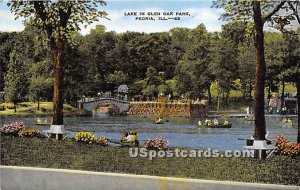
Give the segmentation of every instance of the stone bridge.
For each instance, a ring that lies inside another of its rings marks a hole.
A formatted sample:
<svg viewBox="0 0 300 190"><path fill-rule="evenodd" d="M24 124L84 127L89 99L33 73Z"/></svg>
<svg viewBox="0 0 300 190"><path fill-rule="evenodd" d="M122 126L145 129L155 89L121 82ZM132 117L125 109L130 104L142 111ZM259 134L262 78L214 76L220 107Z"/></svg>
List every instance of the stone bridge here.
<svg viewBox="0 0 300 190"><path fill-rule="evenodd" d="M113 104L119 108L121 114L122 113L127 112L129 109L130 103L131 102L118 99L112 98L91 98L93 99L88 99L79 102L80 106L80 108L85 110L86 111L91 112L100 105L111 104Z"/></svg>

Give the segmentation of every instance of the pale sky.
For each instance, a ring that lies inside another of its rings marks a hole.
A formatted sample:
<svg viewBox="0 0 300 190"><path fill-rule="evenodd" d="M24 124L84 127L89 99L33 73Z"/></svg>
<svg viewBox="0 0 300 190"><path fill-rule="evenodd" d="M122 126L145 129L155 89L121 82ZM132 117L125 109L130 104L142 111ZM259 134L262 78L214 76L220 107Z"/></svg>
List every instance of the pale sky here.
<svg viewBox="0 0 300 190"><path fill-rule="evenodd" d="M212 1L190 0L130 0L132 1L124 0L115 0L111 1L107 1L107 5L100 8L106 11L110 20L102 19L98 22L92 24L86 28L82 27L80 33L85 34L89 33L90 29L95 27L98 24L104 25L108 31L114 31L120 33L128 31L145 32L147 33L169 31L171 28L178 27L194 28L203 22L209 32L217 31L221 31L221 26L225 22L219 20L222 10L211 8ZM136 16L126 16L123 14L129 12L160 12L161 14L164 12L182 12L189 12L190 16L181 17L180 20L166 20L168 21L158 20L157 16L155 21L149 20L136 20ZM5 1L0 3L0 31L20 31L24 29L22 22L22 19L15 20L9 9Z"/></svg>

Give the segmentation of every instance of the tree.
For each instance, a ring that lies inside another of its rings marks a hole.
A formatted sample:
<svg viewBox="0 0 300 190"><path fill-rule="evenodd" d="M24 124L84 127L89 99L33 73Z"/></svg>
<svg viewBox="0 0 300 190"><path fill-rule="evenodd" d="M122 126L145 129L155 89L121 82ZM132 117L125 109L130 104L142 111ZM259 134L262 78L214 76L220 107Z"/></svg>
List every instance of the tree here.
<svg viewBox="0 0 300 190"><path fill-rule="evenodd" d="M124 83L127 79L127 78L126 74L122 71L113 71L115 72L110 74L105 78L108 84L111 85L111 89L109 90L115 90L113 89Z"/></svg>
<svg viewBox="0 0 300 190"><path fill-rule="evenodd" d="M148 97L149 99L157 97L160 92L159 91L159 86L160 86L165 83L164 82L162 73L158 73L156 69L152 67L149 67L147 70L145 79L136 82L137 85L142 87L142 93L144 97Z"/></svg>
<svg viewBox="0 0 300 190"><path fill-rule="evenodd" d="M298 106L297 104L298 110L298 128L297 143L300 143L300 124L299 120L300 116L300 68L300 38L299 36L288 33L287 32L284 36L284 37L286 41L286 46L285 53L286 55L284 59L284 64L279 68L281 72L279 74L281 78L288 82L293 82L296 84L297 92L297 100ZM299 31L295 31L300 33L300 29L297 30Z"/></svg>
<svg viewBox="0 0 300 190"><path fill-rule="evenodd" d="M53 105L54 114L52 123L55 125L63 125L63 74L62 70L63 66L63 54L66 43L72 44L72 33L79 30L79 23L91 23L98 20L99 17L105 17L107 13L100 11L96 8L97 4L95 2L87 1L78 2L74 1L25 1L21 1L12 1L8 3L16 17L16 19L21 16L31 21L33 25L45 33L48 40L51 52L51 60L53 65L54 71ZM98 1L100 5L105 5L106 3L102 0Z"/></svg>
<svg viewBox="0 0 300 190"><path fill-rule="evenodd" d="M39 102L38 103L38 111L40 107L40 101L41 97L43 99L50 100L52 96L50 95L52 94L53 80L51 74L51 65L50 60L46 60L44 61L38 62L31 64L31 66L29 70L31 75L29 79L29 90L28 95L31 100Z"/></svg>
<svg viewBox="0 0 300 190"><path fill-rule="evenodd" d="M284 92L284 79L279 76L280 70L280 69L284 63L285 49L285 43L283 37L281 33L277 33L269 32L265 34L265 54L267 71L266 72L266 81L268 81L268 87L269 85L268 92L268 97L272 96L271 95L271 91L276 91L278 90L277 85L279 82L282 82L283 86L282 90L283 88L282 95ZM283 98L282 101L283 103Z"/></svg>
<svg viewBox="0 0 300 190"><path fill-rule="evenodd" d="M249 39L239 44L238 50L239 52L238 58L239 66L239 77L241 84L242 90L241 88L245 101L246 99L251 100L252 98L253 83L255 76L255 66L254 68L255 62L255 53L253 45L252 47L253 41L254 40Z"/></svg>
<svg viewBox="0 0 300 190"><path fill-rule="evenodd" d="M272 16L280 10L286 1L281 1L277 3L273 2L265 2L263 12L262 10L260 1L227 1L221 0L214 3L216 7L223 7L226 12L224 16L233 20L252 21L253 18L254 26L254 41L256 60L255 86L254 103L255 121L255 125L254 138L257 140L265 140L266 128L264 110L264 92L265 78L266 68L264 52L264 37L263 28L266 21L270 20ZM263 158L265 158L265 154L263 154Z"/></svg>
<svg viewBox="0 0 300 190"><path fill-rule="evenodd" d="M7 73L5 77L5 86L4 90L5 94L5 101L9 101L14 103L15 111L16 113L16 104L22 100L24 100L27 93L28 87L28 63L30 60L24 55L20 52L18 52L19 48L16 48L19 46L15 46L10 55L10 60Z"/></svg>
<svg viewBox="0 0 300 190"><path fill-rule="evenodd" d="M222 32L218 34L213 34L211 41L211 52L212 62L210 70L211 70L219 86L218 95L222 92L223 96L224 105L228 104L229 95L231 90L236 88L234 80L238 79L238 72L239 68L238 59L238 45L243 41L244 35L244 27L241 23L237 22L235 23L227 24L222 27Z"/></svg>
<svg viewBox="0 0 300 190"><path fill-rule="evenodd" d="M187 32L186 37L185 43L189 44L189 46L184 45L185 49L181 50L184 52L182 57L178 64L177 68L177 72L178 92L184 94L190 98L200 98L204 96L204 92L210 87L211 81L211 73L209 70L209 66L211 58L210 57L210 37L204 25L202 23L194 29L186 31ZM180 38L176 39L179 40Z"/></svg>
<svg viewBox="0 0 300 190"><path fill-rule="evenodd" d="M7 73L7 68L9 64L10 56L10 52L12 51L15 41L14 43L14 39L17 34L16 32L11 33L5 32L0 32L0 91L1 93L4 89L4 85L5 81L4 80L6 71Z"/></svg>

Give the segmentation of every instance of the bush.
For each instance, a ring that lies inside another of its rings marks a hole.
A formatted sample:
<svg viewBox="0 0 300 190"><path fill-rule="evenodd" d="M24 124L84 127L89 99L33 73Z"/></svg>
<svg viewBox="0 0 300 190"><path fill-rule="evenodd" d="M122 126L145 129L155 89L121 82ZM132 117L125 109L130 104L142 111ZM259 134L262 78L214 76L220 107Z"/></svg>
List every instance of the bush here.
<svg viewBox="0 0 300 190"><path fill-rule="evenodd" d="M0 127L0 130L1 134L6 135L14 136L18 136L18 132L24 128L24 123L21 121L15 121L10 124L5 124Z"/></svg>
<svg viewBox="0 0 300 190"><path fill-rule="evenodd" d="M75 135L75 140L78 142L90 143L89 144L95 143L103 145L107 145L108 139L104 137L97 137L91 132L77 132Z"/></svg>
<svg viewBox="0 0 300 190"><path fill-rule="evenodd" d="M40 135L41 135L39 130L35 128L24 128L22 129L18 132L18 135L21 137L27 137L31 138L36 137L40 137Z"/></svg>
<svg viewBox="0 0 300 190"><path fill-rule="evenodd" d="M89 132L77 132L75 135L75 139L77 142L92 143L94 141L95 141L96 138L93 133Z"/></svg>
<svg viewBox="0 0 300 190"><path fill-rule="evenodd" d="M167 140L164 137L158 136L157 137L151 138L146 141L144 145L144 149L145 148L156 150L165 150L169 148L169 144Z"/></svg>
<svg viewBox="0 0 300 190"><path fill-rule="evenodd" d="M99 137L95 139L95 143L103 145L107 145L108 139L104 137Z"/></svg>
<svg viewBox="0 0 300 190"><path fill-rule="evenodd" d="M283 136L279 135L276 140L276 144L277 148L275 151L275 153L282 155L294 157L295 156L300 155L300 143L296 144L296 143L289 142L287 138Z"/></svg>

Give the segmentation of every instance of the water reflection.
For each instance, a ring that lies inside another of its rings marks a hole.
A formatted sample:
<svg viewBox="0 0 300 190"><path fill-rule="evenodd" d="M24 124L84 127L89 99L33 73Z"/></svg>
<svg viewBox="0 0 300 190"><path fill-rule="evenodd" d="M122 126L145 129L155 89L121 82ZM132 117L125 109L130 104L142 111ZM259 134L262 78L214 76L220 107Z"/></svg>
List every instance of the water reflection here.
<svg viewBox="0 0 300 190"><path fill-rule="evenodd" d="M120 134L124 131L129 131L133 130L137 131L140 140L145 140L150 137L159 136L164 136L169 140L170 146L196 148L212 148L220 150L234 150L243 148L245 141L240 139L247 139L252 135L253 131L254 122L250 121L244 121L239 118L228 118L228 121L232 123L232 128L228 129L221 129L201 128L197 127L198 118L191 120L187 118L173 118L170 121L160 125L152 123L152 117L134 116L111 116L96 114L90 117L65 117L65 129L69 131L68 137L73 137L75 132L80 131L93 131L96 136L104 136L111 139L119 140ZM268 138L273 139L279 134L281 134L296 142L297 134L297 119L293 117L293 128L281 128L281 117L266 117L266 118L267 129L270 133ZM16 120L21 120L25 122L25 125L33 127L34 117L30 117L20 118L11 116L9 117L1 117L1 124ZM50 126L34 126L42 130L46 130ZM41 117L42 121L47 117Z"/></svg>

